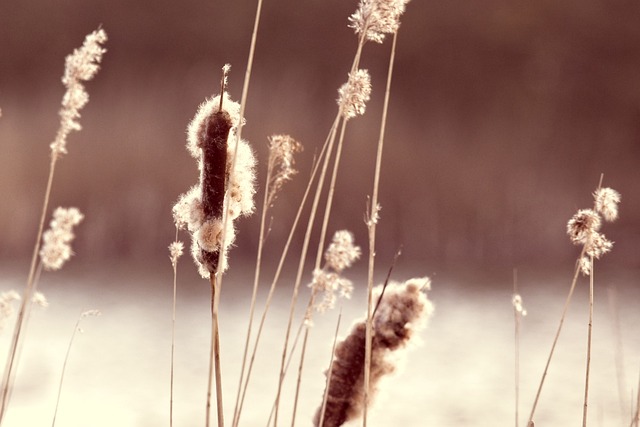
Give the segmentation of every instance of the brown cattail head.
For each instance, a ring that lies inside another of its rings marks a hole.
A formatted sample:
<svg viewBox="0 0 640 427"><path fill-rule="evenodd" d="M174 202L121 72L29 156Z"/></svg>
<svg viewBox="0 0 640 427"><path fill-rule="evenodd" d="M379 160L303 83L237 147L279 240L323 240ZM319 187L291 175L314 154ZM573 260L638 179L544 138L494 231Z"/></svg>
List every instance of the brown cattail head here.
<svg viewBox="0 0 640 427"><path fill-rule="evenodd" d="M173 217L177 228L187 228L192 236L191 252L201 275L205 278L216 271L218 264L222 263L222 271L226 270L226 258L221 247L223 233L226 250L233 242L235 233L233 222L238 216L252 214L253 208L255 158L249 145L245 140L236 141L236 129L240 122L240 105L229 98L226 92L221 96L217 96L202 103L188 128L188 136L187 149L198 162L200 177L198 184L182 195L173 208ZM225 230L223 218L226 207L226 191L230 192L228 212L229 217ZM232 165L235 160L235 166L232 174Z"/></svg>
<svg viewBox="0 0 640 427"><path fill-rule="evenodd" d="M393 351L406 347L416 332L425 326L433 311L433 304L427 299L426 291L430 289L430 280L426 278L408 280L401 284L393 283L388 285L373 318L373 329L369 396L373 396L377 388L378 381L385 375L393 372L397 366L389 357ZM360 416L364 402L364 371L366 328L366 321L360 321L354 325L348 337L336 346L335 357L330 374L330 380L324 417L321 415L322 406L317 412L314 419L314 426L337 427ZM382 285L375 289L378 299L382 293Z"/></svg>

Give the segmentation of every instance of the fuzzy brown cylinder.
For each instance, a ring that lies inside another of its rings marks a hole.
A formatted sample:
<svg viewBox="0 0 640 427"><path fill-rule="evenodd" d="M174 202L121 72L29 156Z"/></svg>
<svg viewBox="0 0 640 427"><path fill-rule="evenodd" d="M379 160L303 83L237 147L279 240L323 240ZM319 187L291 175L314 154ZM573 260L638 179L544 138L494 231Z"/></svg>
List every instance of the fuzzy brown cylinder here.
<svg viewBox="0 0 640 427"><path fill-rule="evenodd" d="M232 124L229 114L224 111L217 111L211 115L202 130L199 146L202 150L202 204L205 221L216 219L222 219L224 206L226 180L227 174L227 141ZM200 253L201 261L212 274L216 272L220 256L220 250L208 251L201 248Z"/></svg>

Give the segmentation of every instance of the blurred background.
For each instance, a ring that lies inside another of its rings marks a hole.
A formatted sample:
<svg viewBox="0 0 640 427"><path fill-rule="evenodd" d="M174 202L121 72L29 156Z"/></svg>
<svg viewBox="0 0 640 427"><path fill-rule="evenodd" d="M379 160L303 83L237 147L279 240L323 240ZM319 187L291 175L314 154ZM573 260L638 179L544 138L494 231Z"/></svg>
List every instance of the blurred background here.
<svg viewBox="0 0 640 427"><path fill-rule="evenodd" d="M402 378L391 381L376 415L377 425L512 425L513 375L512 270L516 267L528 315L523 324L523 415L532 401L579 250L566 237L566 223L578 209L591 207L599 179L622 194L619 220L602 228L616 246L597 264L592 416L601 425L627 425L637 378L640 337L637 333L640 220L640 2L628 0L414 1L409 4L400 29L382 170L377 275L383 277L397 248L404 248L393 276L403 280L414 274L433 276L436 315L424 336L427 345L413 355ZM198 180L196 165L185 149L186 128L200 103L218 90L221 66L232 63L229 92L235 100L240 98L255 10L255 1L25 0L0 4L0 291L23 288L36 232L49 166L49 146L57 130L65 56L81 45L85 35L102 26L110 37L100 73L86 85L91 98L80 119L83 131L69 135L68 154L58 162L50 206L76 206L86 215L73 244L76 255L61 273L43 275L42 288L52 305L46 312L34 310L8 426L38 425L50 420L68 336L81 310L99 307L106 315L87 323L73 351L62 415L67 426L158 426L167 419L171 294L171 269L166 248L174 238L171 205ZM243 134L252 144L259 162L257 205L263 197L268 135L288 133L306 146L297 159L298 174L278 196L265 256L264 281L269 283L313 164L336 113L337 88L346 81L357 39L346 23L357 2L340 0L266 0L264 5ZM362 65L371 71L374 89L366 114L349 123L329 232L349 228L366 254L367 238L364 215L373 184L374 162L390 44L366 44ZM176 413L184 426L202 419L208 348L208 289L187 258L179 265ZM586 286L580 286L537 419L541 425L567 425L581 419L587 315ZM222 319L223 362L235 376L247 321L246 311L259 230L259 214L240 220L228 276L238 292L223 292ZM249 425L263 425L274 383L290 293L279 289L262 352ZM300 420L310 419L321 395L336 312L316 320ZM354 297L345 307L341 336L364 309L365 293L358 284ZM364 283L365 262L347 275ZM293 239L292 267L303 237ZM0 341L0 355L6 353L7 330ZM286 271L283 288L292 283L291 271ZM235 379L224 384L233 395Z"/></svg>
<svg viewBox="0 0 640 427"><path fill-rule="evenodd" d="M447 2L411 1L401 24L381 182L380 259L386 262L402 244L404 262L433 272L459 269L482 270L532 266L566 266L578 253L565 236L566 221L579 209L589 207L599 178L622 193L621 217L602 231L616 244L604 263L621 268L640 267L636 249L640 236L640 4L632 1L569 0L528 3L492 0L476 4L456 0ZM91 98L81 117L83 131L70 135L67 155L58 163L51 206L78 206L86 215L73 247L82 261L126 260L140 266L166 261L166 247L175 235L169 208L197 179L196 166L185 149L185 128L203 99L217 91L222 64L231 63L230 91L234 99L240 98L255 6L253 1L213 2L45 1L31 0L0 4L0 147L0 258L8 264L30 257L48 171L49 147L59 124L57 113L64 89L60 81L66 55L81 44L85 35L100 26L110 35L101 72L87 86ZM297 163L300 173L277 200L271 237L276 257L303 192L312 162L326 136L336 111L337 88L345 81L357 41L346 21L356 2L308 0L268 3L264 6L243 134L253 145L260 163L258 185L264 187L267 136L287 132L306 146ZM367 197L372 191L374 157L390 44L367 44L362 65L372 73L374 91L366 115L350 122L330 231L348 227L366 247L366 231L363 221ZM233 262L254 258L260 215L241 221Z"/></svg>

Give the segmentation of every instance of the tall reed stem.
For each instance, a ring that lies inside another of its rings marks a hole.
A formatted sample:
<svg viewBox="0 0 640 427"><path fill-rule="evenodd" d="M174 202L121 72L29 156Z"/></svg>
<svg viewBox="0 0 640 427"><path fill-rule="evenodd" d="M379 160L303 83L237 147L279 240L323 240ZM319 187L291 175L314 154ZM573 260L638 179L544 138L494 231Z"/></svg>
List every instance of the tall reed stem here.
<svg viewBox="0 0 640 427"><path fill-rule="evenodd" d="M234 427L238 424L239 420L255 360L256 355L262 332L274 293L287 257L289 249L312 187L316 176L319 170L320 164L328 149L331 139L329 135L323 145L320 153L314 165L306 188L290 230L287 240L285 244L273 279L269 290L254 343L240 400L237 419ZM335 119L331 129L335 129L338 125L339 115Z"/></svg>
<svg viewBox="0 0 640 427"><path fill-rule="evenodd" d="M57 154L53 153L51 159L49 172L41 214L29 272L20 308L15 325L6 365L2 382L2 394L0 404L0 425L1 425L8 407L10 395L10 389L13 379L15 366L17 363L17 351L20 344L21 334L23 328L26 322L26 314L33 296L37 262L49 204L56 163L58 158Z"/></svg>
<svg viewBox="0 0 640 427"><path fill-rule="evenodd" d="M589 318L588 329L587 352L586 370L585 379L585 386L582 427L587 427L587 414L588 406L589 384L591 359L592 339L593 311L594 301L594 260L593 256L590 256L590 275L589 298Z"/></svg>
<svg viewBox="0 0 640 427"><path fill-rule="evenodd" d="M211 329L211 340L209 364L209 372L206 414L206 426L210 427L210 415L212 388L212 377L211 373L215 372L216 398L218 427L224 427L224 422L223 403L220 358L219 326L218 321L218 307L219 283L217 283L214 272L210 274L211 296L211 316L212 320Z"/></svg>
<svg viewBox="0 0 640 427"><path fill-rule="evenodd" d="M514 305L515 330L514 345L515 358L514 356L515 388L515 427L519 427L519 413L520 379L520 324L521 322L520 313ZM514 268L513 275L514 295L518 295L517 274L517 269Z"/></svg>
<svg viewBox="0 0 640 427"><path fill-rule="evenodd" d="M373 316L372 312L373 298L373 289L375 258L376 231L378 212L378 200L380 177L384 139L393 72L397 40L397 31L393 36L385 93L376 159L373 189L369 217L367 225L369 238L368 287L367 314L365 349L364 386L364 399L363 426L366 427L368 407L371 358L372 330L372 324Z"/></svg>
<svg viewBox="0 0 640 427"><path fill-rule="evenodd" d="M556 345L560 335L562 328L575 288L580 271L579 261L584 255L586 248L584 246L576 264L574 275L568 295L563 309L558 328L553 341L552 345L541 379L534 401L530 415L528 419L527 426L532 425L535 412L547 374Z"/></svg>

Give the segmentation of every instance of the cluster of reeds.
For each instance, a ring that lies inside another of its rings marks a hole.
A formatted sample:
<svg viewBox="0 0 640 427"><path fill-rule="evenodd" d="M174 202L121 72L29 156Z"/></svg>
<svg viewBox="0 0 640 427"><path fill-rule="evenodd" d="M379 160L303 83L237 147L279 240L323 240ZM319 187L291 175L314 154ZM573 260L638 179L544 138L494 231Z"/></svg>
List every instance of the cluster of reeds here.
<svg viewBox="0 0 640 427"><path fill-rule="evenodd" d="M368 234L367 266L366 301L361 302L365 317L355 322L344 339L338 340L343 313L339 314L326 377L325 390L313 420L315 427L337 427L360 417L366 427L368 408L383 376L395 371L394 353L407 347L411 339L424 327L434 307L427 297L431 282L427 277L398 282L388 280L376 288L376 230L380 217L379 189L387 117L400 19L409 0L360 0L348 23L358 36L352 64L345 72L346 81L338 90L337 111L317 156L283 248L255 332L254 321L269 219L279 192L296 173L294 155L300 152L303 145L287 134L268 137L269 149L260 213L261 217L252 296L248 305L248 325L231 422L234 427L240 425L257 352L274 293L289 256L289 250L295 235L303 234L287 321L283 328L283 343L277 371L277 387L273 392L273 409L266 425L279 426L286 405L291 406L291 425L295 426L307 348L316 314L335 307L339 297L351 298L355 284L346 277L346 270L363 255L351 232L339 229L327 245L333 202L339 195L338 177L348 124L365 112L373 87L368 71L359 67L367 42L382 44L387 36L392 37L371 193L363 192L368 198L364 225ZM255 208L257 162L250 146L241 136L262 5L259 0L240 103L232 100L226 83L230 65L223 66L219 94L206 98L188 127L187 150L197 162L198 180L173 206L176 237L169 247L173 274L172 344L171 349L169 424L173 425L175 329L178 279L177 265L185 247L179 239L179 229L190 232L191 255L201 276L210 282L211 332L205 426L210 426L214 388L218 427L225 425L225 409L222 382L221 360L225 353L219 338L219 311L224 273L230 267L229 255L241 216L252 214ZM30 270L23 297L13 292L0 294L0 321L12 314L12 301L21 300L2 383L0 426L8 408L23 332L33 302L46 302L36 290L42 270L59 270L72 254L73 229L84 217L77 208L55 209L50 230L44 232L55 168L66 149L68 134L79 129L80 111L89 99L83 83L95 77L104 52L105 32L100 29L88 35L83 45L67 58L63 82L67 90L62 101L60 128L51 147L50 171ZM583 426L587 425L594 277L594 262L613 247L600 231L602 220L615 221L620 194L600 185L594 194L594 208L581 210L569 221L567 231L572 242L582 247L571 286L528 421L532 427L534 415L552 357L580 273L590 277L589 322L584 399ZM516 427L519 419L519 348L521 316L526 315L514 276L514 296L516 372ZM56 407L57 411L70 350L82 319L99 314L96 310L82 312L71 337L60 379ZM304 278L310 283L304 317L295 325L295 317ZM297 387L293 402L282 402L282 389L288 374ZM290 367L301 336L300 357L293 376ZM306 271L308 255L315 256L313 269ZM311 241L316 226L320 227L318 241ZM640 416L637 409L633 421L637 427Z"/></svg>
<svg viewBox="0 0 640 427"><path fill-rule="evenodd" d="M44 227L49 208L52 187L57 163L67 151L67 141L71 133L82 129L79 121L81 109L88 103L89 97L83 82L92 80L98 72L102 56L106 51L103 46L107 39L106 32L101 28L87 35L82 46L66 57L62 82L66 89L59 112L60 124L54 140L50 145L51 153L49 172L29 273L22 298L14 293L3 294L1 305L5 319L11 312L10 300L20 299L21 303L17 316L2 381L0 408L0 426L8 409L25 330L33 303L46 306L46 299L37 290L42 271L46 270L51 271L60 270L73 254L71 243L75 237L73 230L85 217L77 208L58 208L54 210L49 229L45 232ZM58 397L52 425L54 426L67 362L75 334L79 327L79 320L72 335L62 371L59 387ZM94 314L98 311L84 311L80 319Z"/></svg>

